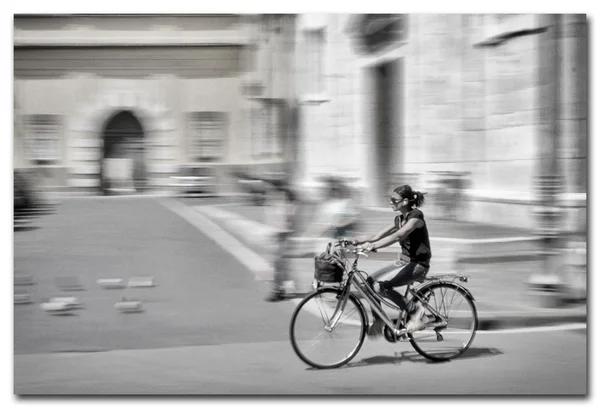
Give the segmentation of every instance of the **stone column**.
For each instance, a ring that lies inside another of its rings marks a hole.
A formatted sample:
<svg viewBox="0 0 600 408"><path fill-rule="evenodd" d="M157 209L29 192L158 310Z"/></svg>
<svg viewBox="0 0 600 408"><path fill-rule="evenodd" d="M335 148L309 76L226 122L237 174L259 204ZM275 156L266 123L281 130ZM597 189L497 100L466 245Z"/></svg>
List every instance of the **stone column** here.
<svg viewBox="0 0 600 408"><path fill-rule="evenodd" d="M587 174L588 82L588 48L587 37L588 29L586 15L582 14L561 15L560 35L561 49L561 101L560 118L561 140L558 152L562 171L565 177L564 190L568 194L564 195L567 199L562 202L562 212L565 218L563 224L562 233L570 238L562 252L564 266L562 275L565 288L565 297L570 300L585 301L587 294L587 264L586 260L587 246Z"/></svg>
<svg viewBox="0 0 600 408"><path fill-rule="evenodd" d="M558 195L561 190L561 180L558 163L559 132L560 90L560 53L559 33L560 15L551 14L540 15L541 25L546 30L541 33L538 52L539 58L538 64L539 110L539 134L538 141L539 161L538 175L535 180L537 203L534 212L538 222L537 234L542 238L544 263L542 269L530 277L529 283L531 288L539 297L541 305L548 307L557 306L560 301L561 281L558 268L557 249L557 240L559 236L559 219L560 213L557 200Z"/></svg>
<svg viewBox="0 0 600 408"><path fill-rule="evenodd" d="M560 117L561 143L559 147L559 153L561 168L565 177L565 192L569 193L564 213L566 214L565 232L581 236L584 241L587 229L586 222L587 161L588 99L587 95L588 83L587 22L586 15L580 14L562 15L561 28L561 107Z"/></svg>
<svg viewBox="0 0 600 408"><path fill-rule="evenodd" d="M587 26L586 15L581 14L562 15L560 40L561 44L561 94L560 117L561 140L559 153L565 174L567 192L578 193L586 192L587 178L587 115L588 111L587 100L588 79L587 38Z"/></svg>

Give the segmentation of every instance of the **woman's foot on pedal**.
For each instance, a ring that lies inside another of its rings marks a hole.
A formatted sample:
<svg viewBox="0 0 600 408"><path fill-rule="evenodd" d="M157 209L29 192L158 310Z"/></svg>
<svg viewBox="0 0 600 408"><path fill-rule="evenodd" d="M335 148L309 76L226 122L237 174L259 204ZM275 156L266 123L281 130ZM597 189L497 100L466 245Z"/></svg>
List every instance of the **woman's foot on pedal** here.
<svg viewBox="0 0 600 408"><path fill-rule="evenodd" d="M426 315L426 309L419 303L417 303L417 309L411 316L409 321L406 326L407 331L410 333L424 329L429 322L429 318Z"/></svg>

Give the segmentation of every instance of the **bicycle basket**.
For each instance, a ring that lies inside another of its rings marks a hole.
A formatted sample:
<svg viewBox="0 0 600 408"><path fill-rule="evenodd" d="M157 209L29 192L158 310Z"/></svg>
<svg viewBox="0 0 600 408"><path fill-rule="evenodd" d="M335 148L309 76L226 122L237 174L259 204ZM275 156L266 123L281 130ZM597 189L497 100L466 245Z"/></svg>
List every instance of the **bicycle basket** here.
<svg viewBox="0 0 600 408"><path fill-rule="evenodd" d="M329 283L337 283L342 281L344 270L344 263L338 256L330 254L328 252L324 252L315 258L315 270L314 277L319 281Z"/></svg>

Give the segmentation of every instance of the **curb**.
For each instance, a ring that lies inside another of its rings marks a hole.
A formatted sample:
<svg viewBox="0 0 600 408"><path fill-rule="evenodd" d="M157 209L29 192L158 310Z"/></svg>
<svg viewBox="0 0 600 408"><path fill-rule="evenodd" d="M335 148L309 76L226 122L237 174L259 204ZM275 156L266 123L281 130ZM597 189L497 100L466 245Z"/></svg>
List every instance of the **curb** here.
<svg viewBox="0 0 600 408"><path fill-rule="evenodd" d="M587 323L587 313L583 310L581 311L574 311L566 312L562 311L553 313L549 312L544 313L522 314L498 314L482 312L479 315L479 331L486 331L504 329L510 329L523 328L535 326L549 326L570 323Z"/></svg>

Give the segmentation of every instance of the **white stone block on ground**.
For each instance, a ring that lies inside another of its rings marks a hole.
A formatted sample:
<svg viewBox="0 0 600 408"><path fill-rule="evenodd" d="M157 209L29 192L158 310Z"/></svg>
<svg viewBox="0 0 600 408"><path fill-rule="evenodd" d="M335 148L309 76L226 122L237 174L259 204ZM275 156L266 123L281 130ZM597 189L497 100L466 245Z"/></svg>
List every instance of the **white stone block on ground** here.
<svg viewBox="0 0 600 408"><path fill-rule="evenodd" d="M75 297L54 297L49 300L49 303L64 303L68 306L72 308L82 308L83 306L81 302Z"/></svg>
<svg viewBox="0 0 600 408"><path fill-rule="evenodd" d="M52 302L51 301L40 304L41 309L50 314L54 314L58 315L65 314L70 314L73 309L74 309L69 303L65 302Z"/></svg>
<svg viewBox="0 0 600 408"><path fill-rule="evenodd" d="M129 279L128 284L127 286L131 288L147 288L154 287L156 286L155 279L154 277L133 277Z"/></svg>
<svg viewBox="0 0 600 408"><path fill-rule="evenodd" d="M102 288L107 289L121 289L125 288L125 283L124 279L118 278L102 278L104 279L99 279L97 282Z"/></svg>

